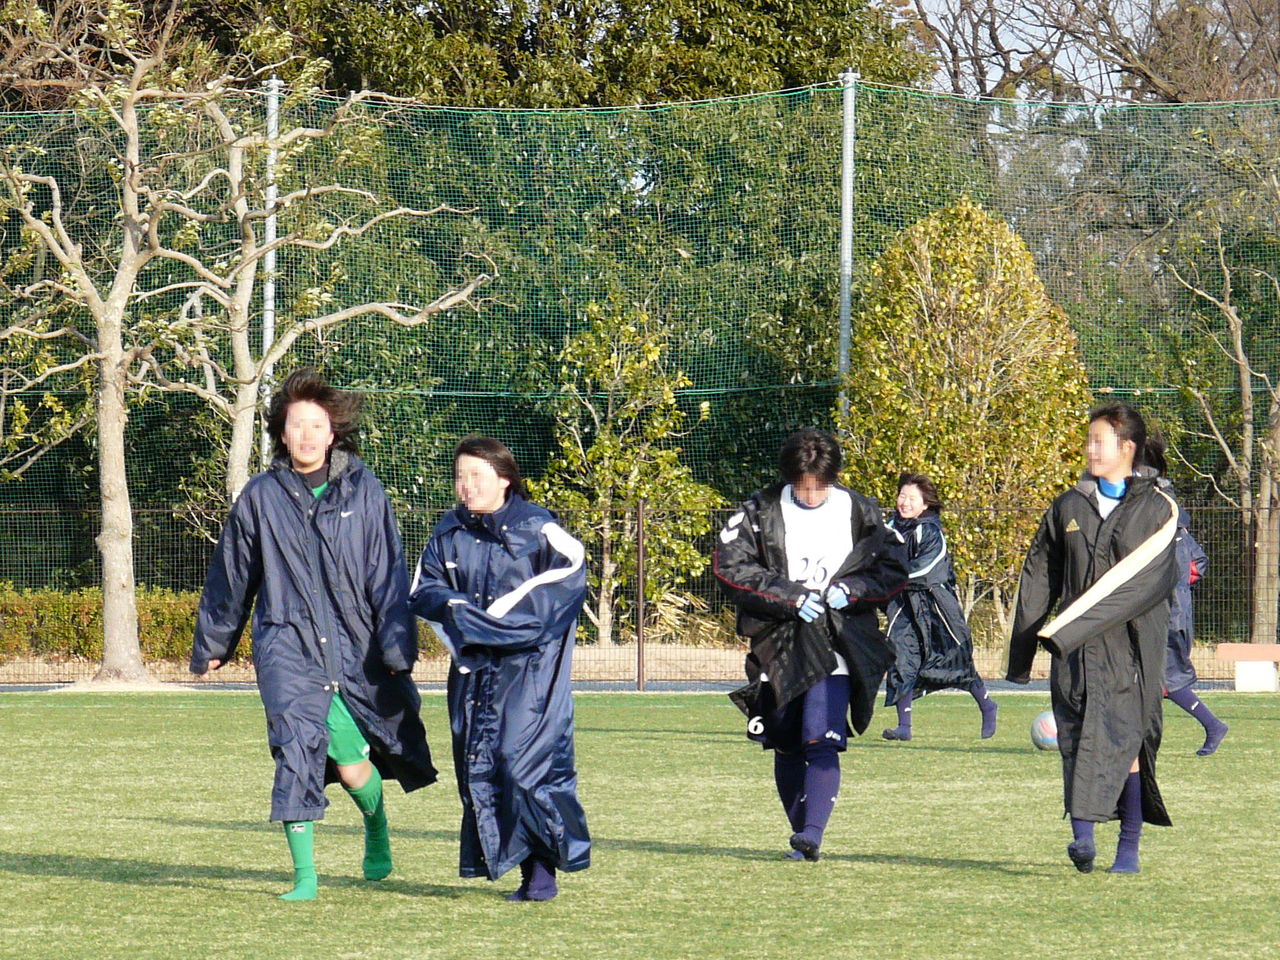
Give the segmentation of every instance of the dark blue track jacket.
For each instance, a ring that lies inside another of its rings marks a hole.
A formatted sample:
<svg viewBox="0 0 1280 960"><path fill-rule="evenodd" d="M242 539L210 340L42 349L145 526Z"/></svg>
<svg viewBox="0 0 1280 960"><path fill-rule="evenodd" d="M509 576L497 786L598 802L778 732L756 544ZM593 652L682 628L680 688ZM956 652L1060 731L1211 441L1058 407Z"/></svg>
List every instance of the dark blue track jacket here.
<svg viewBox="0 0 1280 960"><path fill-rule="evenodd" d="M576 795L571 659L577 621L587 589L583 545L561 528L550 512L516 494L496 513L477 515L460 505L445 515L436 527L420 559L409 602L411 611L429 621L454 654L447 689L456 776L463 806L459 868L461 876L498 878L532 854L567 872L589 866L590 840L584 813Z"/></svg>

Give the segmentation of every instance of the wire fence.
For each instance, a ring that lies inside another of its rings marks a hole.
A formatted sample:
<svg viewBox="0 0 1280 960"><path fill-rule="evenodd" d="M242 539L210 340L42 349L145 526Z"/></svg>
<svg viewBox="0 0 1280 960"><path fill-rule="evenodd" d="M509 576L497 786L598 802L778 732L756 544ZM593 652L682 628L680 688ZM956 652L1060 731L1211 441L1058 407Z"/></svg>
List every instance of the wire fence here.
<svg viewBox="0 0 1280 960"><path fill-rule="evenodd" d="M309 199L280 215L282 233L360 222L399 207L441 214L390 220L333 248L283 250L271 279L274 335L304 329L331 304L426 302L484 269L496 276L471 308L447 310L427 324L403 328L372 315L299 338L278 372L309 362L368 400L362 452L398 505L410 554L424 541L436 511L420 506L448 498L453 442L475 430L503 438L535 480L548 474L564 424L554 400L566 388L564 354L600 311L625 323L638 306L662 333L663 368L688 429L666 446L719 503L769 481L778 444L796 426L830 426L836 402L843 134L853 122L852 323L858 324L859 291L900 231L968 197L1010 225L1029 249L1048 295L1071 320L1094 396L1135 397L1176 442L1179 491L1188 501L1213 567L1197 598L1201 641L1259 639L1248 587L1279 558L1255 556L1250 525L1213 492L1261 491L1272 455L1259 448L1280 370L1280 141L1277 103L1158 108L973 101L858 83L852 117L843 90L830 84L743 99L607 110L515 111L372 105L332 139L286 156L274 171L275 189ZM199 589L211 535L226 512L230 428L213 404L171 386L200 381L228 402L237 384L214 373L234 369L228 319L213 297L192 304L175 273L155 272L127 332L128 347L175 377L131 391L127 442L138 582L184 595ZM96 449L91 427L27 464L21 456L34 435L92 415L94 380L74 367L33 394L5 393L0 415L0 581L16 591L91 589L99 581ZM606 643L585 626L578 668L583 679L737 676L741 652L706 569L657 574L642 605L633 580L620 587L617 634ZM105 113L0 114L0 163L62 183L60 226L88 258L91 277L110 277L128 218L118 216L124 140ZM236 228L207 197L219 134L193 111L179 124L176 104L144 125L138 169L155 195L199 195L212 205L193 223L166 225L165 242L217 263L236 249ZM53 291L52 258L36 254L12 211L0 218L0 252L7 284ZM280 104L279 126L323 127L340 107L330 99L296 95ZM998 675L1000 612L978 600L972 612L984 674ZM97 334L85 311L55 301L27 306L38 323L53 318L91 344ZM22 363L44 369L73 355L30 353L6 340L0 351L1 388ZM249 95L228 106L244 134L266 132L267 98ZM248 320L254 350L269 334L263 290L254 292ZM263 168L243 188L263 211ZM52 192L33 189L39 216L54 216ZM990 571L960 571L979 596ZM979 523L980 512L953 511L949 524ZM573 386L591 395L595 373L582 371ZM216 362L203 371L186 367L203 352Z"/></svg>
<svg viewBox="0 0 1280 960"><path fill-rule="evenodd" d="M717 586L709 564L714 537L733 510L703 511L711 531L697 543L703 561L679 576L654 584L643 565L619 585L613 607L615 621L612 640L602 641L588 611L581 618L573 675L576 682L608 683L638 689L654 684L731 682L742 678L746 643L734 633L734 611ZM1220 505L1191 505L1191 529L1210 558L1208 574L1193 590L1197 646L1193 658L1201 677L1220 680L1231 676L1231 666L1214 659L1213 644L1247 640L1251 631L1247 579L1247 540L1238 512ZM146 508L138 510L137 547L140 586L171 591L176 614L163 627L189 630L213 544L192 535L190 525L171 510ZM960 570L960 596L971 598L969 613L978 670L986 679L1002 677L1008 615L996 610L991 596L992 578ZM55 654L37 658L14 654L0 660L0 683L61 683L91 677L98 667L93 659ZM97 562L92 540L95 517L65 518L57 556L77 558L77 572L93 583ZM402 509L399 516L408 562L412 564L444 507ZM443 683L449 660L424 629L422 658L414 673L420 683ZM944 514L948 532L961 532L966 525L989 523L993 510L956 508ZM149 662L155 677L171 681L191 680L181 656ZM29 563L16 551L0 553L0 583L12 581ZM252 664L243 656L218 672L223 681L253 681ZM32 518L10 510L0 514L0 523L19 529ZM561 520L571 532L585 520L599 522L599 516L566 515ZM1022 558L1012 558L1002 579L1006 588ZM589 610L600 601L597 581L586 602ZM63 633L67 625L44 624L51 634ZM1048 657L1039 658L1040 676L1047 675ZM70 624L70 630L94 629L91 623ZM598 575L598 556L589 559L589 570ZM45 545L31 542L26 549L40 553Z"/></svg>

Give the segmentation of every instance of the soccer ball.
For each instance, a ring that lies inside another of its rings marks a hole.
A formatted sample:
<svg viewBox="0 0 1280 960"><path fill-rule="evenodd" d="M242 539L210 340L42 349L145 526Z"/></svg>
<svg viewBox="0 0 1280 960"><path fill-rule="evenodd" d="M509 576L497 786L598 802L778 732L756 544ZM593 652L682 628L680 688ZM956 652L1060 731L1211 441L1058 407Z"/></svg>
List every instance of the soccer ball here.
<svg viewBox="0 0 1280 960"><path fill-rule="evenodd" d="M1050 709L1037 715L1032 721L1030 731L1033 744L1040 750L1056 750L1058 746L1058 735L1055 717Z"/></svg>

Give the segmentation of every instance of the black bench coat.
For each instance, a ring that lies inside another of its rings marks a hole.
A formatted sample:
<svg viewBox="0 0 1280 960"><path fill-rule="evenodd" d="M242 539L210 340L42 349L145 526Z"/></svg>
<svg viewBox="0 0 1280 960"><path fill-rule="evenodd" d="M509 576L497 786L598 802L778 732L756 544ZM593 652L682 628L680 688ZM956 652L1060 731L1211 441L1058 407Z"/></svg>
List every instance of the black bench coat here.
<svg viewBox="0 0 1280 960"><path fill-rule="evenodd" d="M1170 599L1178 574L1174 551L1179 510L1173 500L1157 488L1154 475L1131 477L1127 494L1104 521L1095 499L1096 481L1088 476L1055 500L1041 521L1023 568L1009 653L1007 680L1028 683L1034 654L1041 644L1051 652L1051 694L1063 764L1065 809L1072 817L1099 822L1117 819L1119 797L1135 756L1139 759L1145 821L1163 826L1171 823L1156 782L1155 763L1162 732L1162 699ZM1061 601L1056 618L1048 618Z"/></svg>
<svg viewBox="0 0 1280 960"><path fill-rule="evenodd" d="M732 698L750 717L781 710L836 668L835 651L840 652L849 666L851 690L850 715L853 729L862 734L870 723L878 688L893 657L878 624L877 605L900 591L907 581L906 552L900 537L885 526L876 502L851 490L852 550L830 582L844 584L853 600L843 611L829 610L811 625L799 620L796 603L810 590L788 578L781 496L786 484L776 484L746 500L721 531L713 559L713 572L738 609L737 631L752 642L745 667L750 684ZM761 671L769 677L769 704L756 703Z"/></svg>

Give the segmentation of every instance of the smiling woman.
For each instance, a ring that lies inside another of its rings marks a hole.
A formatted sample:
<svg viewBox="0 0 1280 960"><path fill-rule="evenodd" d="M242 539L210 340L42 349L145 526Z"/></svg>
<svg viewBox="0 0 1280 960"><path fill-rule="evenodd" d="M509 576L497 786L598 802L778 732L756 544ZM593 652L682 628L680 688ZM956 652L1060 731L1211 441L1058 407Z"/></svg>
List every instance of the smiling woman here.
<svg viewBox="0 0 1280 960"><path fill-rule="evenodd" d="M1156 758L1162 735L1162 699L1170 597L1178 579L1176 552L1178 506L1159 486L1144 418L1125 403L1097 407L1090 415L1086 451L1088 470L1076 486L1059 496L1044 515L1023 567L1009 655L1007 680L1028 683L1033 657L1041 645L1052 654L1050 683L1063 767L1064 803L1074 834L1066 853L1079 872L1092 872L1096 853L1094 823L1121 820L1116 857L1109 873L1139 873L1138 847L1143 823L1171 824L1156 781Z"/></svg>
<svg viewBox="0 0 1280 960"><path fill-rule="evenodd" d="M560 526L554 514L528 500L519 468L508 447L492 437L465 437L455 449L455 487L460 503L438 523L420 559L409 602L412 611L430 623L452 654L447 697L462 814L459 867L461 876L497 879L519 865L522 881L508 901L548 901L558 895L557 871L584 870L590 863L590 844L585 815L578 800L573 738L574 712L570 681L576 626L586 590L584 546Z"/></svg>
<svg viewBox="0 0 1280 960"><path fill-rule="evenodd" d="M267 717L269 745L276 764L270 819L283 822L294 866L294 887L281 899L310 900L318 894L313 852L313 822L324 817L326 783L340 780L365 817L364 878L377 881L391 874L392 862L382 788L383 776L398 779L406 791L434 782L435 774L419 713L419 695L409 675L417 656L416 632L407 608L407 571L390 503L380 483L356 455L360 397L331 388L313 369L302 369L289 376L271 401L267 421L276 454L270 469L250 480L228 516L207 576L199 610L190 670L202 676L224 664L234 653L252 608L254 612L254 664Z"/></svg>

